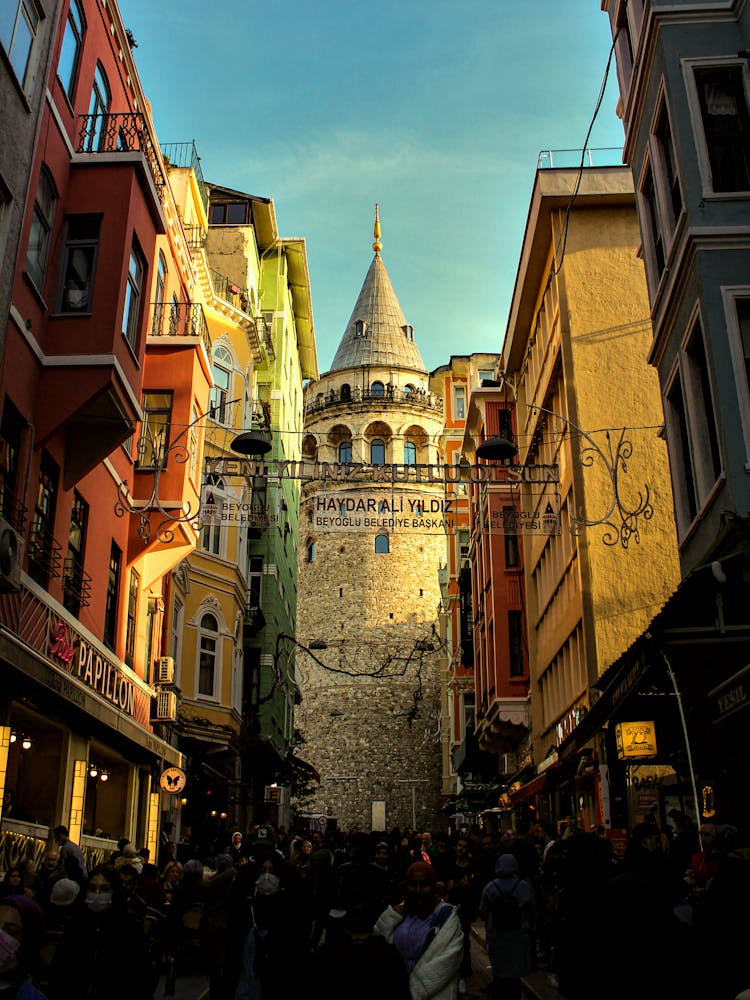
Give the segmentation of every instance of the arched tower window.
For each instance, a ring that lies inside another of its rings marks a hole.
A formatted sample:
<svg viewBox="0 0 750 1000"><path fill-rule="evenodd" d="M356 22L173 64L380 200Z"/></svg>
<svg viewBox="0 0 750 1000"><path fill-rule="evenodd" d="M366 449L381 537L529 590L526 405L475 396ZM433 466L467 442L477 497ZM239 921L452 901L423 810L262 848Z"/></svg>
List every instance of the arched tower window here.
<svg viewBox="0 0 750 1000"><path fill-rule="evenodd" d="M410 441L404 443L404 465L416 465L417 453L416 445Z"/></svg>
<svg viewBox="0 0 750 1000"><path fill-rule="evenodd" d="M348 464L352 462L352 440L345 440L340 443L338 449L338 461L342 464Z"/></svg>
<svg viewBox="0 0 750 1000"><path fill-rule="evenodd" d="M375 398L380 398L384 397L385 393L385 387L383 383L379 381L373 381L371 388L371 396Z"/></svg>
<svg viewBox="0 0 750 1000"><path fill-rule="evenodd" d="M340 397L342 402L350 401L351 397L351 385L344 383L346 384L342 384L340 391Z"/></svg>
<svg viewBox="0 0 750 1000"><path fill-rule="evenodd" d="M374 545L374 550L376 554L388 554L390 550L389 537L383 534L380 534L375 536Z"/></svg>
<svg viewBox="0 0 750 1000"><path fill-rule="evenodd" d="M385 464L385 442L379 438L374 438L370 444L370 464L380 466Z"/></svg>

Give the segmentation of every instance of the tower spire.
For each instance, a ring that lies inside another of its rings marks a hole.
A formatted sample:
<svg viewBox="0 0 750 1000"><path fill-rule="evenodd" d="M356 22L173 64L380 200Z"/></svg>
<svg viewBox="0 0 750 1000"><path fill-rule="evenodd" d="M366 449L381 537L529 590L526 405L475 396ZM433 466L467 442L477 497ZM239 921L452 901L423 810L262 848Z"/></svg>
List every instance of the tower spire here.
<svg viewBox="0 0 750 1000"><path fill-rule="evenodd" d="M382 248L380 223L379 214L379 204L376 202L375 211L375 218L373 235L374 237L374 241L372 247L376 254L380 254Z"/></svg>

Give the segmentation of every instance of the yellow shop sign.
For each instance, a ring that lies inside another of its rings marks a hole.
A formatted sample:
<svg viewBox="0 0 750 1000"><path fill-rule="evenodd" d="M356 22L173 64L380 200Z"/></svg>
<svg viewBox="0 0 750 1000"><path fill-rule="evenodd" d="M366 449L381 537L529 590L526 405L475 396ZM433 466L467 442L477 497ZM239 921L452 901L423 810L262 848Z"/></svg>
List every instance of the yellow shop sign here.
<svg viewBox="0 0 750 1000"><path fill-rule="evenodd" d="M655 725L654 721L639 722L624 722L616 724L616 741L618 757L619 760L655 756L657 752Z"/></svg>

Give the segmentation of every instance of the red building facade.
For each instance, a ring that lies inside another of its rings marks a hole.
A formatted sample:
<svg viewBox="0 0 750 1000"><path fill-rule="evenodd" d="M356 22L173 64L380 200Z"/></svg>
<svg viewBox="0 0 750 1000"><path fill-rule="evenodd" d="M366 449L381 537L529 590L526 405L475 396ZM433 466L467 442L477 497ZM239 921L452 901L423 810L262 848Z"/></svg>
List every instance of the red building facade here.
<svg viewBox="0 0 750 1000"><path fill-rule="evenodd" d="M110 840L123 836L154 846L159 812L158 779L165 767L182 761L154 724L155 666L162 650L164 601L170 571L195 547L196 530L184 512L198 509L201 442L196 419L207 410L210 385L210 346L181 219L186 207L176 205L117 6L88 0L70 0L60 11L26 201L0 370L0 504L3 556L0 560L0 780L6 792L0 852L42 851L49 827L63 822L94 858L108 853ZM206 228L206 204L190 208Z"/></svg>

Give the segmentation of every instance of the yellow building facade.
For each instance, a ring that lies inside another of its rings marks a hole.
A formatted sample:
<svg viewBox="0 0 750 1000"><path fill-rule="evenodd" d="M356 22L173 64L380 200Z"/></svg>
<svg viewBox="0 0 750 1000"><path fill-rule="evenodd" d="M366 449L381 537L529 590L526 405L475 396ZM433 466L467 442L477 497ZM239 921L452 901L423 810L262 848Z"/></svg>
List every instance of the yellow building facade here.
<svg viewBox="0 0 750 1000"><path fill-rule="evenodd" d="M577 171L564 169L537 170L503 352L507 379L516 394L519 463L558 466L560 483L520 490L527 513L559 514L559 532L525 534L524 548L534 761L540 773L556 761L556 748L573 730L590 708L590 688L613 660L635 640L677 585L679 572L668 461L661 432L663 420L658 381L646 361L652 334L632 182L626 167L584 168L576 195ZM594 822L594 787L568 786L571 810Z"/></svg>

